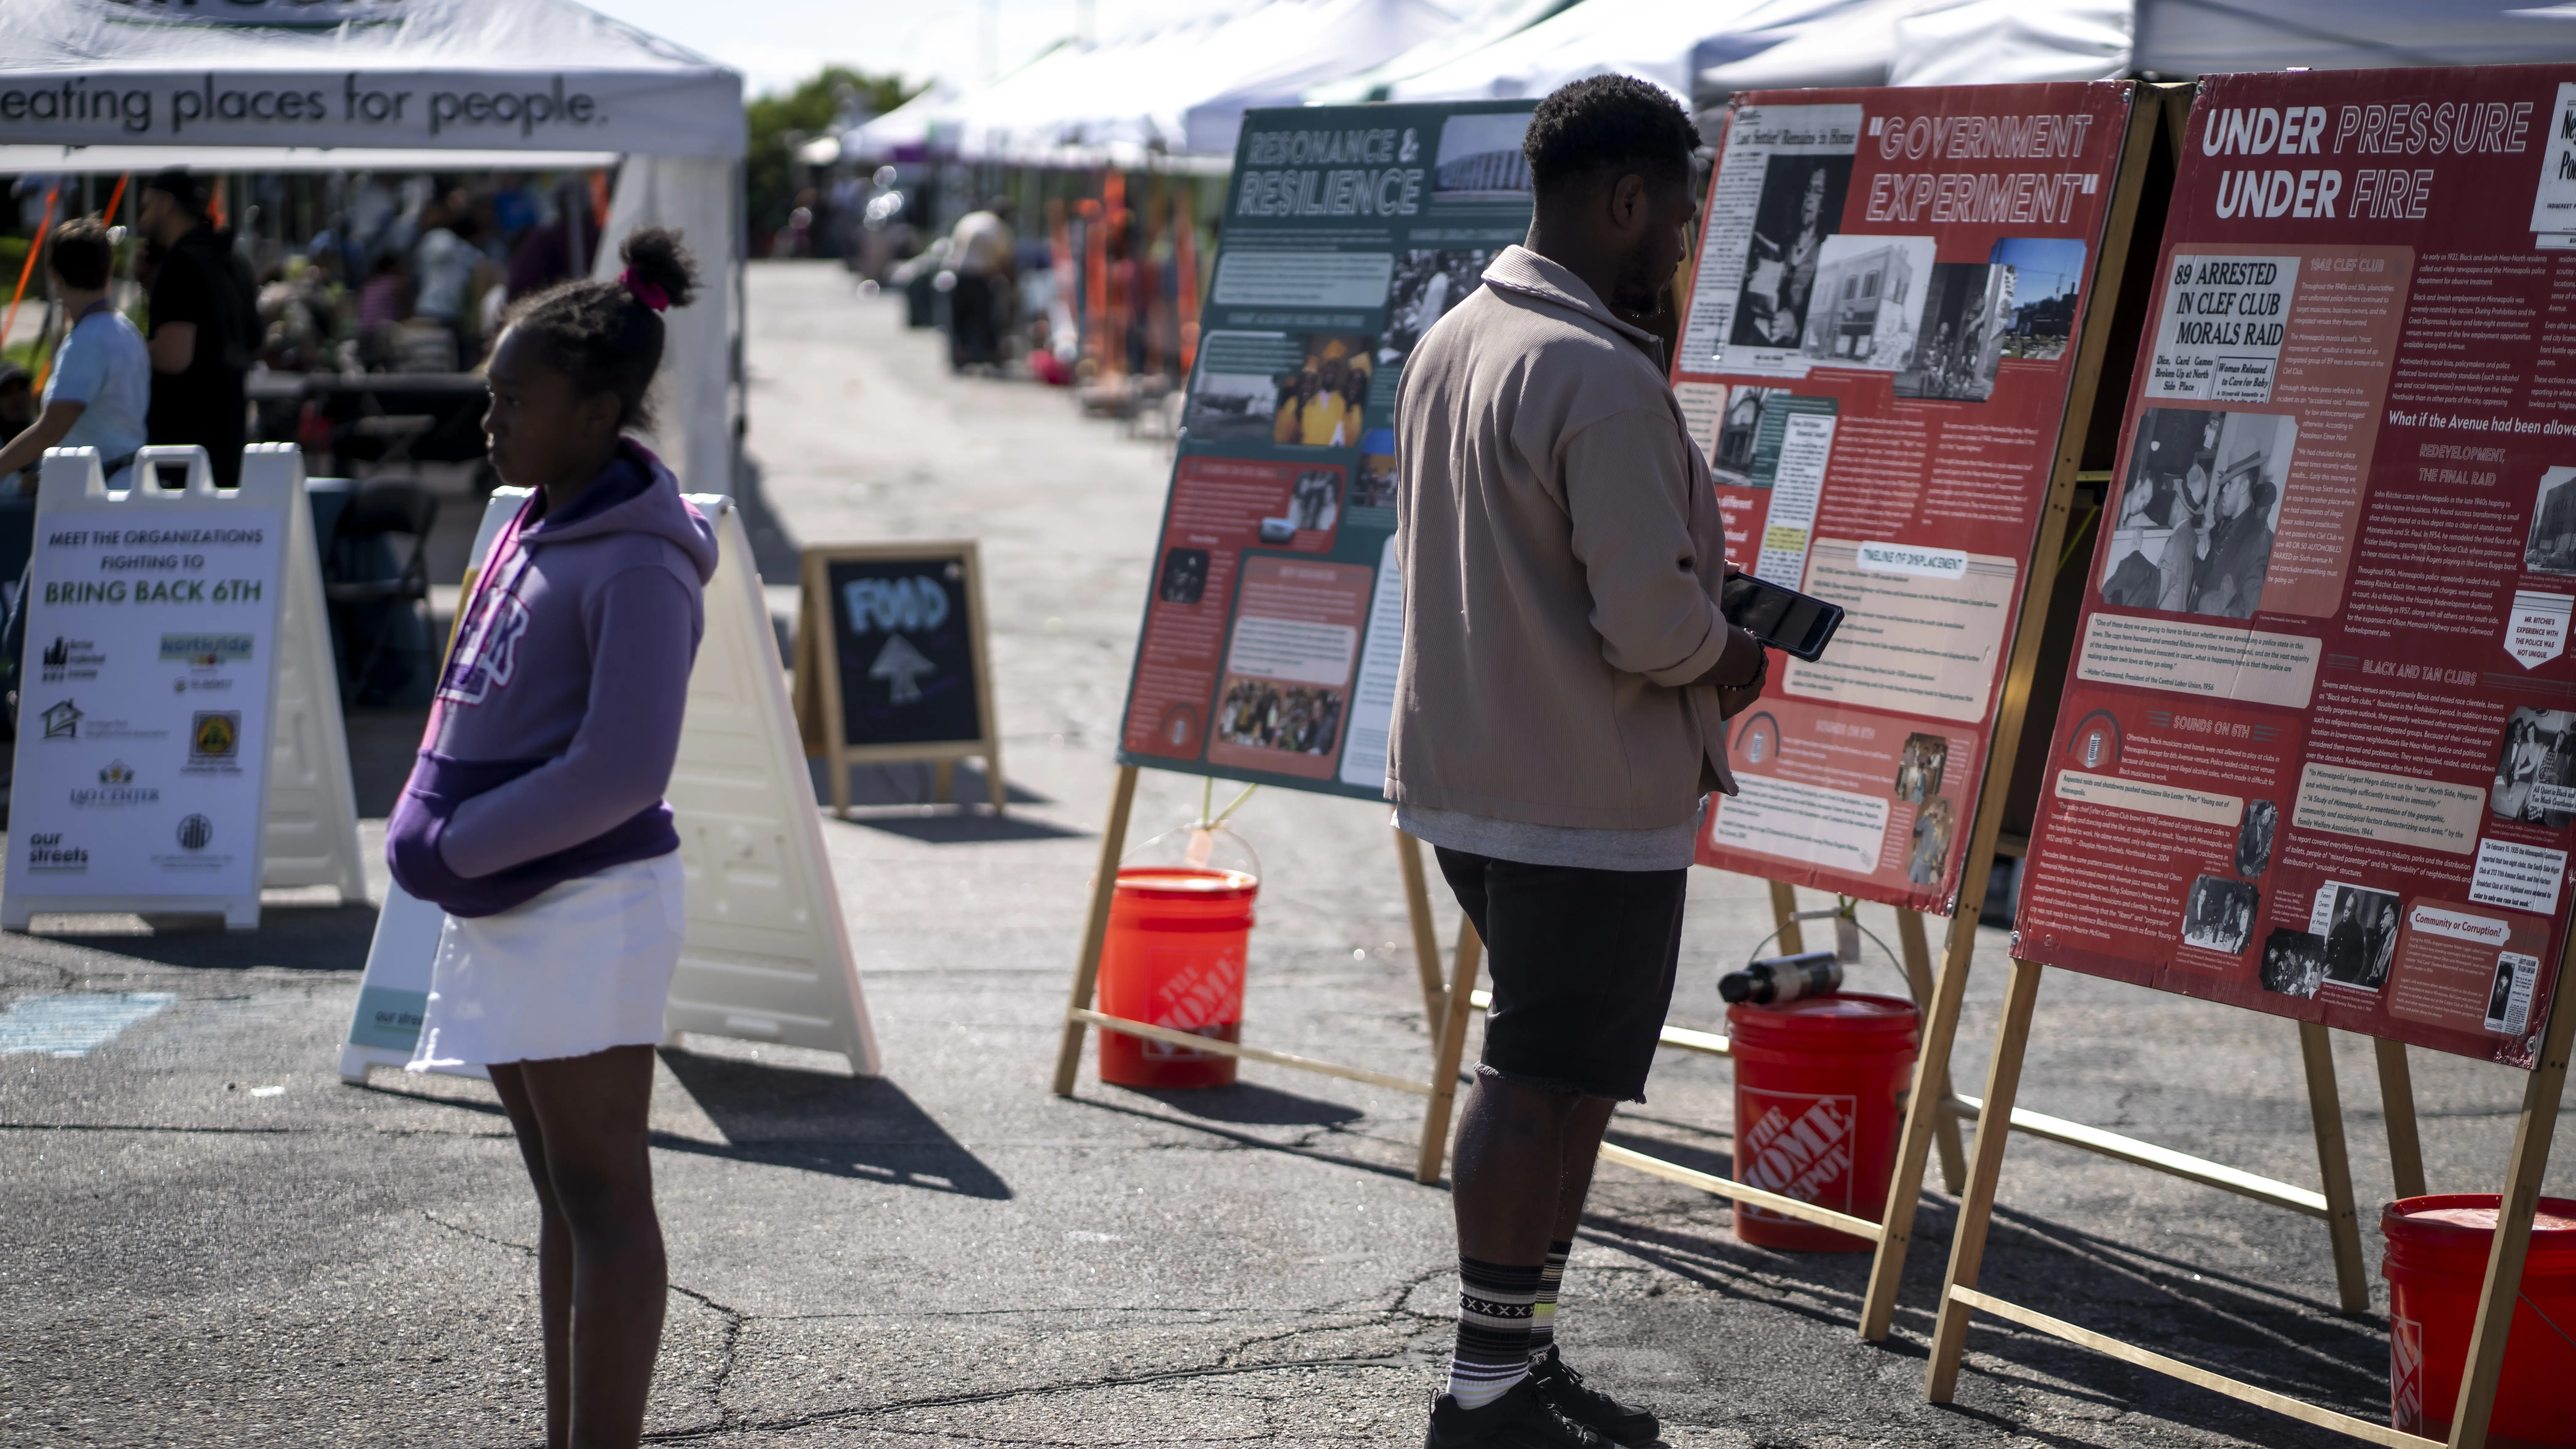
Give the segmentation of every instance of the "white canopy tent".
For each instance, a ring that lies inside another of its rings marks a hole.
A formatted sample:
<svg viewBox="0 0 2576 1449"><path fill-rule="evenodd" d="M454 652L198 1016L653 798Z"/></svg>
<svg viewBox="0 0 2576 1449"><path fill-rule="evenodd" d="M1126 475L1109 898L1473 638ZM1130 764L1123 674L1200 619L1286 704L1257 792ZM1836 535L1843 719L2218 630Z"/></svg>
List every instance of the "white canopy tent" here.
<svg viewBox="0 0 2576 1449"><path fill-rule="evenodd" d="M1362 103L1384 99L1386 91L1395 83L1449 63L1492 44L1568 8L1575 0L1504 0L1479 15L1467 17L1419 45L1367 70L1309 87L1302 97L1307 104L1330 105Z"/></svg>
<svg viewBox="0 0 2576 1449"><path fill-rule="evenodd" d="M2296 66L2323 69L2530 63L2576 59L2576 4L2527 0L2273 0L2135 0L2134 64L2138 69L2176 78L2225 71L2269 70Z"/></svg>
<svg viewBox="0 0 2576 1449"><path fill-rule="evenodd" d="M304 0L296 5L143 3L139 0L12 0L0 31L0 165L21 172L106 172L184 163L203 170L547 168L625 157L604 235L611 244L639 224L682 228L709 282L701 302L672 314L665 366L667 456L690 491L731 492L739 366L740 159L746 147L740 76L713 62L564 0ZM598 274L618 272L614 244L601 247Z"/></svg>
<svg viewBox="0 0 2576 1449"><path fill-rule="evenodd" d="M1655 83L1687 101L1697 72L1709 66L1753 54L1788 39L1801 24L1855 8L1855 0L1586 0L1482 48L1388 85L1387 98L1398 102L1542 96L1563 84L1595 74L1624 73Z"/></svg>
<svg viewBox="0 0 2576 1449"><path fill-rule="evenodd" d="M1317 84L1380 64L1456 27L1456 15L1431 0L1260 0L1205 10L1176 22L1140 29L1091 46L1062 45L991 85L967 94L917 99L854 130L845 140L846 154L869 157L929 153L970 160L1039 165L1171 165L1199 169L1227 165L1247 107L1296 104Z"/></svg>

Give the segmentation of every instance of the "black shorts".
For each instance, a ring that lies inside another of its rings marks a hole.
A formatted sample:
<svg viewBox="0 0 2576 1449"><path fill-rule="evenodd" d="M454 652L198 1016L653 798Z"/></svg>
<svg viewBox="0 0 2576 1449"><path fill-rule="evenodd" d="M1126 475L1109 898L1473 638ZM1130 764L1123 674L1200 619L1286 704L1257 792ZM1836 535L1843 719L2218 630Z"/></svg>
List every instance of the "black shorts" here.
<svg viewBox="0 0 2576 1449"><path fill-rule="evenodd" d="M1674 987L1688 869L1641 872L1524 864L1440 847L1434 851L1443 874L1484 943L1493 988L1481 1063L1494 1074L1520 1084L1640 1103Z"/></svg>

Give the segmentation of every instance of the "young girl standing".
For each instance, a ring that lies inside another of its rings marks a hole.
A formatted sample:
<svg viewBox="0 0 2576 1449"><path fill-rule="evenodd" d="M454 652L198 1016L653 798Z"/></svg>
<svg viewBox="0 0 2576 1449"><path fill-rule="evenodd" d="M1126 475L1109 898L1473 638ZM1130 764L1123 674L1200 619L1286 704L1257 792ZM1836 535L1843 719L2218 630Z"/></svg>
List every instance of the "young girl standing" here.
<svg viewBox="0 0 2576 1449"><path fill-rule="evenodd" d="M684 913L678 838L663 794L672 771L702 614L701 588L717 566L713 529L681 496L672 473L625 432L648 421L643 400L664 348L663 309L689 303L697 278L678 234L656 228L629 237L620 280L567 283L525 302L512 317L489 363L489 458L505 483L534 491L494 544L462 616L417 764L389 826L388 855L397 882L447 912L413 1069L486 1066L515 1130L541 1208L540 1273L549 1449L605 1449L638 1443L664 1313L666 1264L652 1197L645 1125L664 1002L681 947Z"/></svg>

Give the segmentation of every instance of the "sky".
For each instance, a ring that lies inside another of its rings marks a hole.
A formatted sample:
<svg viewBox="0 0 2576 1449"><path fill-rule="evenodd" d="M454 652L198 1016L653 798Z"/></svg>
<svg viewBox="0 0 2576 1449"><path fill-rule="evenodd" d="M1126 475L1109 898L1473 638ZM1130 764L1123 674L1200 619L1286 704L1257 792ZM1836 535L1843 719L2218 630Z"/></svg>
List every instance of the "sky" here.
<svg viewBox="0 0 2576 1449"><path fill-rule="evenodd" d="M1090 11L1095 35L1108 35L1208 8L1201 0L1018 0L583 0L592 8L708 55L743 72L748 94L784 89L830 62L873 73L898 72L917 82L939 75L967 85L981 79L988 57L1004 73L1074 33L1082 11Z"/></svg>

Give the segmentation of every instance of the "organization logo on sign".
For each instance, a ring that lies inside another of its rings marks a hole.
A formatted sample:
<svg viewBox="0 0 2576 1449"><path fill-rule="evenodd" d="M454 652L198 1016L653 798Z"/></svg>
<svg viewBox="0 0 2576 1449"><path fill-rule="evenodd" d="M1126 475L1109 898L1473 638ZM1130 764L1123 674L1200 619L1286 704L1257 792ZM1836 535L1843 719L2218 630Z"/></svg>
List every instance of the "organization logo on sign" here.
<svg viewBox="0 0 2576 1449"><path fill-rule="evenodd" d="M71 699L64 699L40 712L44 739L72 739L78 737L78 725L84 714Z"/></svg>
<svg viewBox="0 0 2576 1449"><path fill-rule="evenodd" d="M204 814L190 814L180 822L176 832L177 843L185 849L193 852L203 849L210 841L213 833L210 820Z"/></svg>
<svg viewBox="0 0 2576 1449"><path fill-rule="evenodd" d="M189 758L193 764L234 759L238 753L241 715L239 711L199 711L194 714Z"/></svg>
<svg viewBox="0 0 2576 1449"><path fill-rule="evenodd" d="M135 771L120 759L114 760L97 771L98 786L94 788L76 788L69 792L70 803L76 807L112 807L156 803L159 797L158 788L134 785Z"/></svg>
<svg viewBox="0 0 2576 1449"><path fill-rule="evenodd" d="M248 661L252 656L254 640L251 634L162 634L159 639L159 660L164 663L184 663L196 668L211 668L227 663Z"/></svg>
<svg viewBox="0 0 2576 1449"><path fill-rule="evenodd" d="M85 873L88 862L88 854L85 848L65 844L62 832L29 834L25 866L30 872L75 874Z"/></svg>
<svg viewBox="0 0 2576 1449"><path fill-rule="evenodd" d="M94 679L105 658L92 641L58 636L42 650L40 658L40 677L43 682L59 683L69 679Z"/></svg>

